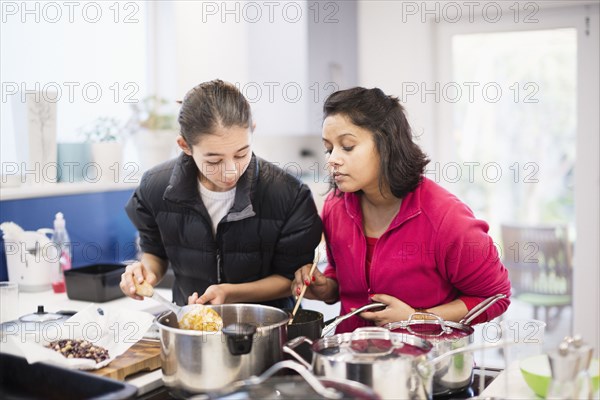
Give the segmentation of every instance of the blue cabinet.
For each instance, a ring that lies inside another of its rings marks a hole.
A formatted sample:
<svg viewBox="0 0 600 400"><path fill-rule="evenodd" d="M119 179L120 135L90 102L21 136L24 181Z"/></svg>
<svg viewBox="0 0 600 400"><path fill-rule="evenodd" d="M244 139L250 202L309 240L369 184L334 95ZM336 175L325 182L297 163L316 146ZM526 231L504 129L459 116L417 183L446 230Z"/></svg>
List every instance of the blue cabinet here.
<svg viewBox="0 0 600 400"><path fill-rule="evenodd" d="M70 238L73 243L73 267L75 268L96 263L113 263L134 258L136 254L135 242L137 233L123 209L134 189L56 196L0 201L0 222L12 221L19 225L26 230L35 230L41 228L52 228L55 214L60 211L64 214ZM0 239L0 281L8 280L4 241Z"/></svg>

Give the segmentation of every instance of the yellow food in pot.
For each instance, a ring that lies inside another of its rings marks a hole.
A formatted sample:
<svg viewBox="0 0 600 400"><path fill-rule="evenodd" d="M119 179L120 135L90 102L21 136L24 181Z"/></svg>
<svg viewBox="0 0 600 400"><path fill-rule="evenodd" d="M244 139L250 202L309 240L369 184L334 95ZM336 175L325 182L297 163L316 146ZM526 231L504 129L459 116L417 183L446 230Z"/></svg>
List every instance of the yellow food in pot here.
<svg viewBox="0 0 600 400"><path fill-rule="evenodd" d="M216 332L221 330L223 326L223 322L221 316L214 310L208 307L201 305L195 305L193 309L185 313L179 322L179 326L181 329L205 331L212 332Z"/></svg>

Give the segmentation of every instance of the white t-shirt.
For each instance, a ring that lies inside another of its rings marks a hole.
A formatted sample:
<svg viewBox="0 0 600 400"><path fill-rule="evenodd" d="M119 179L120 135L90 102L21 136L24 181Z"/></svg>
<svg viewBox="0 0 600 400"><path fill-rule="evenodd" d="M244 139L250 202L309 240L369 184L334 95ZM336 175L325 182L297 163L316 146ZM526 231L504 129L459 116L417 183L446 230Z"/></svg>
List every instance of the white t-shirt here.
<svg viewBox="0 0 600 400"><path fill-rule="evenodd" d="M211 218L213 230L213 235L216 235L217 226L221 219L226 215L233 205L236 191L236 187L226 192L217 192L209 190L199 182L199 189L201 198Z"/></svg>

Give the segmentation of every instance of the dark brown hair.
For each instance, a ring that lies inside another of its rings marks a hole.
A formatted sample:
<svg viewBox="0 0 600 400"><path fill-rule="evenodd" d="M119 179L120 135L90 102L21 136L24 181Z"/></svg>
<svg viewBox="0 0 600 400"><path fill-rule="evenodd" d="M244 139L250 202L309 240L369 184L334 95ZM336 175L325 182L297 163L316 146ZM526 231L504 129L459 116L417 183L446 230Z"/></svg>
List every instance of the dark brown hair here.
<svg viewBox="0 0 600 400"><path fill-rule="evenodd" d="M413 140L412 131L406 118L404 109L397 97L389 96L378 88L370 89L356 87L333 93L327 98L323 107L324 119L333 115L341 115L346 117L355 125L368 130L372 133L376 148L380 156L380 168L379 187L382 194L384 185L389 185L392 194L400 199L415 189L422 179L425 167L429 161L426 155ZM331 188L337 189L334 181Z"/></svg>
<svg viewBox="0 0 600 400"><path fill-rule="evenodd" d="M213 134L215 129L219 126L227 128L234 126L240 126L246 128L252 128L252 118L250 105L243 95L233 84L218 80L214 80L199 84L187 92L182 103L178 119L183 137L189 145L197 144L201 135Z"/></svg>

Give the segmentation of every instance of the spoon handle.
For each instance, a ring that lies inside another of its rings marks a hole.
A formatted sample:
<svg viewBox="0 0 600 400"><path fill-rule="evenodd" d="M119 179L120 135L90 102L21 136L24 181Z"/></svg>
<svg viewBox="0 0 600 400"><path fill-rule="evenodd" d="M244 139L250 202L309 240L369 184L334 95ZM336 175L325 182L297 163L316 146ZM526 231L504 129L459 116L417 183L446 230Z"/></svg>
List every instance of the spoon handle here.
<svg viewBox="0 0 600 400"><path fill-rule="evenodd" d="M155 290L154 291L151 297L154 300L162 304L167 307L170 311L173 311L177 316L181 310L181 307L180 307L175 304L171 302L161 295Z"/></svg>
<svg viewBox="0 0 600 400"><path fill-rule="evenodd" d="M305 284L302 288L300 295L299 295L293 310L292 312L292 316L289 321L288 324L292 324L293 321L303 298L308 286ZM318 245L315 251L315 256L313 262L313 263L309 272L309 278L310 280L316 268L319 261L320 256L319 252L319 248Z"/></svg>

